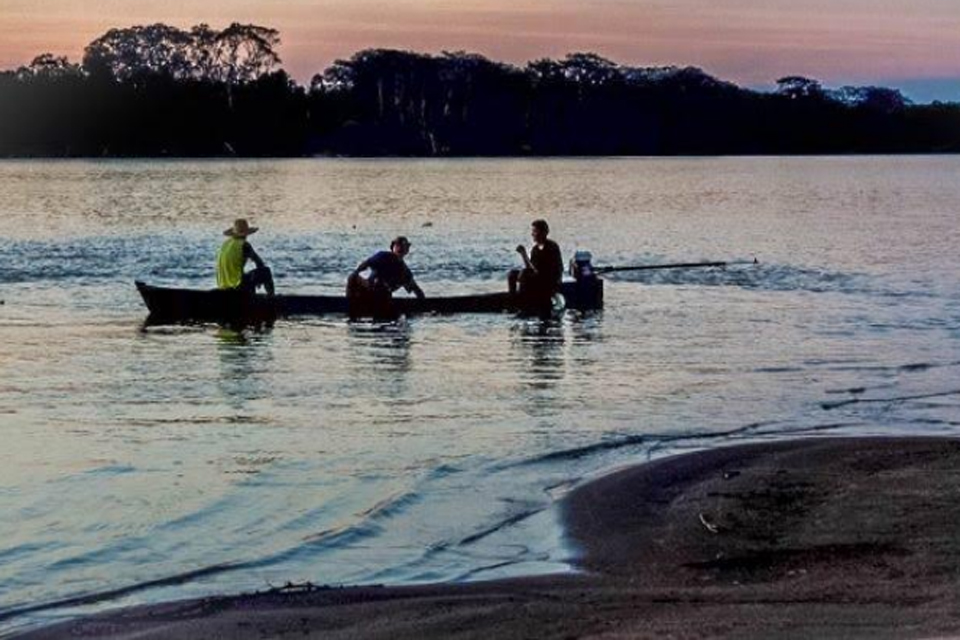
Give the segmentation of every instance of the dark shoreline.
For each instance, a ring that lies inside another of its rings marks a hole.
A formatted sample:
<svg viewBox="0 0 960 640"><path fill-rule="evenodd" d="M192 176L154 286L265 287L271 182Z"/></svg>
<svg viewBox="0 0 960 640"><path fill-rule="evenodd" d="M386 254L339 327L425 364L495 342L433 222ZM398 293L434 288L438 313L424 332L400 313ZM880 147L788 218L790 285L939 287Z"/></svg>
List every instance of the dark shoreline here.
<svg viewBox="0 0 960 640"><path fill-rule="evenodd" d="M880 86L827 87L816 79L785 73L770 90L743 87L690 65L639 66L624 64L584 51L517 64L463 51L423 52L375 47L353 52L299 83L283 68L277 50L281 33L266 26L233 24L222 32L201 24L188 29L162 24L116 26L88 44L80 61L43 53L27 65L0 71L0 156L125 156L231 156L248 157L317 155L437 157L551 155L702 155L929 152L960 151L960 102L915 103L899 89Z"/></svg>
<svg viewBox="0 0 960 640"><path fill-rule="evenodd" d="M459 584L321 589L200 599L124 609L45 628L19 636L26 638L265 638L280 637L367 638L696 637L924 637L960 634L960 438L818 438L727 447L664 459L622 470L584 485L565 498L562 507L570 538L579 546L581 573Z"/></svg>

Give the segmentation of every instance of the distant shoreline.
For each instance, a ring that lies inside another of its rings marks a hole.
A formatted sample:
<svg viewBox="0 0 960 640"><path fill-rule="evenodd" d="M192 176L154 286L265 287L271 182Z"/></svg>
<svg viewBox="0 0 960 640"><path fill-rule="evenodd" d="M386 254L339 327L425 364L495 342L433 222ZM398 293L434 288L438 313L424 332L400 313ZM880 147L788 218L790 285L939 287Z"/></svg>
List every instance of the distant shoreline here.
<svg viewBox="0 0 960 640"><path fill-rule="evenodd" d="M790 633L804 637L917 637L960 633L955 603L960 587L960 438L844 438L805 439L733 446L677 456L631 467L585 484L562 501L570 539L582 550L578 560L582 573L470 583L399 587L318 588L254 595L230 596L144 606L93 616L24 634L23 638L168 638L201 637L263 638L284 636L336 638L551 637L774 636Z"/></svg>
<svg viewBox="0 0 960 640"><path fill-rule="evenodd" d="M79 64L51 54L40 54L28 65L0 72L0 157L298 157L320 155L359 157L710 156L960 152L960 102L914 103L898 90L879 86L824 87L817 79L791 75L778 79L775 91L763 92L739 86L691 66L631 66L588 52L576 52L559 59L541 59L519 66L460 51L436 55L382 48L361 50L317 73L307 85L300 85L279 65L279 32L262 26L234 24L219 33L202 24L188 31L161 24L113 29L88 45Z"/></svg>

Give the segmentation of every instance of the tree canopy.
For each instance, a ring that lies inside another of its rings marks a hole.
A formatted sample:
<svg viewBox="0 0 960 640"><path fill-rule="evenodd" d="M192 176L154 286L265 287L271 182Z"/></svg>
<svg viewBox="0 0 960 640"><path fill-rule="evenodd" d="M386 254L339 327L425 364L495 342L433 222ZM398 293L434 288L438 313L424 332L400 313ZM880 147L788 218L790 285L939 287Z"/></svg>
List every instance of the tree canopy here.
<svg viewBox="0 0 960 640"><path fill-rule="evenodd" d="M590 52L572 53L561 59L539 59L520 67L459 50L434 55L387 49L365 49L318 72L305 87L294 82L281 67L279 32L264 26L234 23L219 31L203 23L186 30L163 24L111 29L88 45L79 64L49 53L38 56L29 65L0 73L0 156L31 156L406 155L417 156L502 155L890 153L960 151L960 104L914 105L896 90L880 87L825 88L818 80L799 76L781 77L773 93L748 90L712 76L695 67L646 67L622 65Z"/></svg>
<svg viewBox="0 0 960 640"><path fill-rule="evenodd" d="M82 66L91 75L106 74L119 81L126 81L149 74L166 75L177 80L200 80L234 85L253 81L272 72L279 67L281 60L276 50L280 43L279 33L274 29L253 25L234 23L220 32L203 23L187 31L160 23L151 25L110 30L85 48Z"/></svg>

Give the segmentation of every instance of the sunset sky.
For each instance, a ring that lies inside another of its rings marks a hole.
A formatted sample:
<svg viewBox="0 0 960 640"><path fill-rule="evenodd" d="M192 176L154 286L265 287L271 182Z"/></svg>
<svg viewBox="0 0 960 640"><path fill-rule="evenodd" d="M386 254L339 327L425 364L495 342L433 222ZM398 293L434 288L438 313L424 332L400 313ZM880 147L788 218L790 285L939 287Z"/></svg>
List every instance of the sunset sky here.
<svg viewBox="0 0 960 640"><path fill-rule="evenodd" d="M0 0L0 69L18 66L47 51L79 59L83 46L111 27L163 22L185 28L202 21L219 28L235 20L279 28L283 41L281 52L285 68L303 82L335 59L369 47L402 48L428 52L463 49L518 64L543 56L558 57L572 51L594 51L619 62L638 65L689 64L745 86L764 87L787 73L816 77L828 85L875 84L900 87L916 101L960 100L960 0L389 0L51 0Z"/></svg>

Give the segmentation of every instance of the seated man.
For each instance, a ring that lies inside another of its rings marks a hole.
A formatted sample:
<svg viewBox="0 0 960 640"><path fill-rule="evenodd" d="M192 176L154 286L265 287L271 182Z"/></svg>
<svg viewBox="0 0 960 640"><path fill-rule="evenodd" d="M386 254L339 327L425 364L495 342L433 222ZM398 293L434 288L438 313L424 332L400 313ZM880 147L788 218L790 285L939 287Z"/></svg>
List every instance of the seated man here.
<svg viewBox="0 0 960 640"><path fill-rule="evenodd" d="M217 260L217 284L219 289L239 289L253 294L261 285L270 296L274 295L274 283L270 270L247 241L247 237L257 231L258 227L250 227L246 219L237 219L231 228L224 231L224 235L228 236L220 248ZM244 267L248 258L256 265L255 269L245 273Z"/></svg>
<svg viewBox="0 0 960 640"><path fill-rule="evenodd" d="M534 244L529 256L526 249L522 244L516 249L524 261L524 268L511 270L508 276L508 284L511 295L515 295L519 292L524 306L535 306L549 305L549 301L561 288L563 265L560 249L556 242L548 239L549 227L545 220L539 219L531 223L531 234Z"/></svg>
<svg viewBox="0 0 960 640"><path fill-rule="evenodd" d="M370 305L376 310L383 310L380 305L388 305L394 291L402 287L414 294L420 299L424 298L425 294L416 282L409 268L404 261L404 257L409 253L410 243L406 237L400 235L391 242L390 251L380 251L361 263L350 275L347 282L347 295L350 299ZM365 279L360 273L369 269L371 274Z"/></svg>

